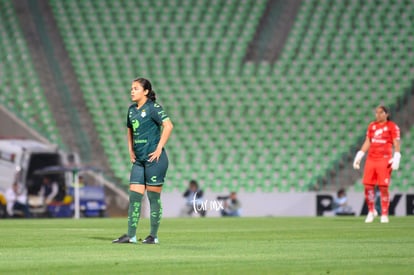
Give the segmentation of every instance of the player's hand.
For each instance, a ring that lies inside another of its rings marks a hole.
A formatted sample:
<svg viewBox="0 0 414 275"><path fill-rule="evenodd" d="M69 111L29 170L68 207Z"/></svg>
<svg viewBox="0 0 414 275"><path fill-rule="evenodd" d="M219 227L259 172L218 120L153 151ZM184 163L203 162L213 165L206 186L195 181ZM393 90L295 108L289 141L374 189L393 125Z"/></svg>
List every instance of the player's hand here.
<svg viewBox="0 0 414 275"><path fill-rule="evenodd" d="M358 151L358 152L355 157L353 164L353 168L357 170L361 169L360 168L360 163L362 159L365 154L363 151Z"/></svg>
<svg viewBox="0 0 414 275"><path fill-rule="evenodd" d="M148 161L151 162L155 160L158 162L159 159L162 152L162 148L158 148L157 146L156 150L148 155L149 157Z"/></svg>
<svg viewBox="0 0 414 275"><path fill-rule="evenodd" d="M399 168L400 161L401 155L399 152L395 152L393 157L390 161L392 170L398 170Z"/></svg>
<svg viewBox="0 0 414 275"><path fill-rule="evenodd" d="M136 159L135 153L133 152L129 152L130 158L131 163L135 163Z"/></svg>

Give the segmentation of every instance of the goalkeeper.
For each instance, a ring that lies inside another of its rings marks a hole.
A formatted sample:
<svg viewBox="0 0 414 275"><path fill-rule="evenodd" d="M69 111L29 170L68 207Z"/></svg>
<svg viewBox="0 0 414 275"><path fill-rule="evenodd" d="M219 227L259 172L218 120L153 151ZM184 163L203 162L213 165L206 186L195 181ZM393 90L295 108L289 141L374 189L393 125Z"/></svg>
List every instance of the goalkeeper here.
<svg viewBox="0 0 414 275"><path fill-rule="evenodd" d="M359 169L361 160L368 150L368 154L364 170L363 181L365 189L365 197L369 212L364 222L371 223L377 215L375 208L375 185L378 185L381 197L381 223L389 223L388 215L389 201L389 187L392 170L398 170L401 156L400 151L400 131L398 126L390 120L390 114L388 109L384 106L380 106L376 108L376 121L370 123L367 130L365 141L355 157L353 164L354 169ZM394 155L393 153L394 146Z"/></svg>

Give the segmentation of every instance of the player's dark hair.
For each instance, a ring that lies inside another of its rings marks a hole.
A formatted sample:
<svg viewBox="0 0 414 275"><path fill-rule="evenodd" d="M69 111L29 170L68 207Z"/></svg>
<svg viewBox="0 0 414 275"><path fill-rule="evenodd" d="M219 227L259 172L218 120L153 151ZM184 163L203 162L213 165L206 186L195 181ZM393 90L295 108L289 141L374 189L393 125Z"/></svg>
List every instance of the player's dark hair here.
<svg viewBox="0 0 414 275"><path fill-rule="evenodd" d="M192 185L196 186L198 189L198 182L197 181L193 179L194 180L190 180L189 184Z"/></svg>
<svg viewBox="0 0 414 275"><path fill-rule="evenodd" d="M143 88L144 90L148 90L148 94L146 95L151 101L155 102L156 100L156 96L155 92L152 88L152 86L150 81L144 78L137 78L132 81L134 82L139 82Z"/></svg>
<svg viewBox="0 0 414 275"><path fill-rule="evenodd" d="M382 105L381 105L376 108L381 108L387 115L388 113L387 120L387 121L391 120L391 115L388 108L386 106Z"/></svg>
<svg viewBox="0 0 414 275"><path fill-rule="evenodd" d="M345 195L346 193L344 189L342 188L340 189L339 189L337 193L337 197L342 196L340 195Z"/></svg>

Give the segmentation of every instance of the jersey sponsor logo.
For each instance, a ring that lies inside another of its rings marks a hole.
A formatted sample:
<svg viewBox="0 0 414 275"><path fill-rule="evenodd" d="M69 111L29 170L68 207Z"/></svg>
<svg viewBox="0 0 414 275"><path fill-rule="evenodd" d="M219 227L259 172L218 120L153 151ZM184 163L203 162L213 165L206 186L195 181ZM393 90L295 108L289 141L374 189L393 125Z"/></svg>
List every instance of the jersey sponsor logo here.
<svg viewBox="0 0 414 275"><path fill-rule="evenodd" d="M375 137L381 136L383 132L383 129L379 129L375 131L374 134Z"/></svg>
<svg viewBox="0 0 414 275"><path fill-rule="evenodd" d="M379 143L383 144L387 143L387 141L382 139L377 139L376 138L372 139L372 142L375 143Z"/></svg>
<svg viewBox="0 0 414 275"><path fill-rule="evenodd" d="M133 131L136 131L138 129L139 125L139 121L136 119L134 119L133 121L132 119L132 123Z"/></svg>
<svg viewBox="0 0 414 275"><path fill-rule="evenodd" d="M147 139L135 139L134 142L136 144L140 144L147 143Z"/></svg>
<svg viewBox="0 0 414 275"><path fill-rule="evenodd" d="M384 133L387 129L387 127L385 127L383 128L377 129L374 133L374 138L373 136L372 142L375 143L383 144L387 143L387 140L383 138L383 135Z"/></svg>

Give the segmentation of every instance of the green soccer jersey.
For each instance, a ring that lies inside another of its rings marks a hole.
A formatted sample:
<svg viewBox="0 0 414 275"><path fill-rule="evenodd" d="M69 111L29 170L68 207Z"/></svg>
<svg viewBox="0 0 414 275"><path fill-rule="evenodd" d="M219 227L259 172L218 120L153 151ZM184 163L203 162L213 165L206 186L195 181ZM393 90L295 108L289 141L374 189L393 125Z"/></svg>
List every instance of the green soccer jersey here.
<svg viewBox="0 0 414 275"><path fill-rule="evenodd" d="M132 129L133 146L137 161L143 161L148 160L148 154L154 152L160 140L162 122L169 118L160 105L148 99L146 103L141 108L137 109L137 104L135 103L130 106L128 110L127 121L127 127Z"/></svg>

